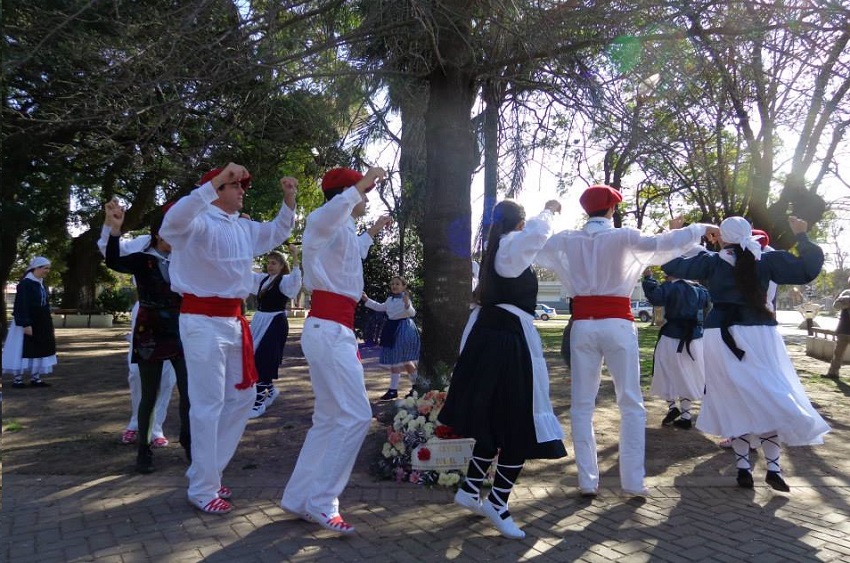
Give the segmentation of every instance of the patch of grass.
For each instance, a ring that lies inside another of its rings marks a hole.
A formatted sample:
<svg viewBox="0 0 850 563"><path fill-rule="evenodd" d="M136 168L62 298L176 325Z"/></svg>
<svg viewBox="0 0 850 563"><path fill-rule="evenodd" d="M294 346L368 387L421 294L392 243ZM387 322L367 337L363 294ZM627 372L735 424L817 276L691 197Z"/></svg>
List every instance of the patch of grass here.
<svg viewBox="0 0 850 563"><path fill-rule="evenodd" d="M16 432L22 430L24 427L20 423L13 419L8 421L3 428L3 432Z"/></svg>

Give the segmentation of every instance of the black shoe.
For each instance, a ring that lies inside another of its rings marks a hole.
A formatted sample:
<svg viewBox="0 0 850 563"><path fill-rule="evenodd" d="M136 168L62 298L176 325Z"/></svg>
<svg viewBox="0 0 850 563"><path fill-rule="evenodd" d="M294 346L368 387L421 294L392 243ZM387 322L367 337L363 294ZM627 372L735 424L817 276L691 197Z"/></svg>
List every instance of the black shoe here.
<svg viewBox="0 0 850 563"><path fill-rule="evenodd" d="M767 471L765 480L768 485L775 490L782 492L789 492L790 488L781 476L779 472L771 471Z"/></svg>
<svg viewBox="0 0 850 563"><path fill-rule="evenodd" d="M140 450L137 456L137 460L135 469L137 473L144 474L149 474L154 472L153 461L153 452L149 447L144 450Z"/></svg>
<svg viewBox="0 0 850 563"><path fill-rule="evenodd" d="M667 414L662 421L662 426L669 426L681 415L681 411L676 407L671 407L673 408L669 409Z"/></svg>
<svg viewBox="0 0 850 563"><path fill-rule="evenodd" d="M736 480L737 480L738 486L742 488L753 489L754 487L754 481L750 470L746 469L739 468Z"/></svg>
<svg viewBox="0 0 850 563"><path fill-rule="evenodd" d="M31 387L49 387L52 385L40 379L38 380L32 380L30 384Z"/></svg>
<svg viewBox="0 0 850 563"><path fill-rule="evenodd" d="M407 395L406 394L405 398L409 398L413 396L415 392L415 389L413 388L411 388Z"/></svg>
<svg viewBox="0 0 850 563"><path fill-rule="evenodd" d="M686 419L680 418L674 421L673 421L672 425L678 428L685 429L692 429L693 424L691 419Z"/></svg>
<svg viewBox="0 0 850 563"><path fill-rule="evenodd" d="M385 401L394 400L398 398L398 391L394 389L389 389L386 393L379 398L380 401Z"/></svg>
<svg viewBox="0 0 850 563"><path fill-rule="evenodd" d="M15 381L12 383L12 387L15 388L26 388L27 386L24 382L20 381Z"/></svg>

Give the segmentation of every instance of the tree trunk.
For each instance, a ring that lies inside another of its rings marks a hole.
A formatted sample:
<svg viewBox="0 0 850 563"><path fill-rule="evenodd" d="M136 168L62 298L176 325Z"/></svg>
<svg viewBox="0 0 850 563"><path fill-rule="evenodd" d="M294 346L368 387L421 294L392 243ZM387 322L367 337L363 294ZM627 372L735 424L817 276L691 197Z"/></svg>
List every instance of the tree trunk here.
<svg viewBox="0 0 850 563"><path fill-rule="evenodd" d="M62 275L64 293L62 303L62 308L90 311L95 309L96 287L98 277L97 270L102 258L98 250L96 243L101 230L92 228L72 240L67 256L66 268Z"/></svg>
<svg viewBox="0 0 850 563"><path fill-rule="evenodd" d="M457 357L460 337L469 313L468 307L471 297L471 222L470 189L475 147L471 124L471 111L475 96L475 81L464 58L467 51L463 33L468 33L469 19L464 16L469 10L468 3L458 1L453 9L446 8L442 14L453 21L440 21L438 52L447 55L429 76L429 98L425 118L425 135L427 151L426 187L428 199L422 228L424 257L424 290L422 370L429 378L451 368Z"/></svg>
<svg viewBox="0 0 850 563"><path fill-rule="evenodd" d="M480 235L481 239L478 250L483 252L483 241L487 240L492 220L492 211L497 202L498 194L498 169L499 149L498 145L500 97L496 86L489 81L484 87L482 93L485 102L483 130L484 146L484 196Z"/></svg>

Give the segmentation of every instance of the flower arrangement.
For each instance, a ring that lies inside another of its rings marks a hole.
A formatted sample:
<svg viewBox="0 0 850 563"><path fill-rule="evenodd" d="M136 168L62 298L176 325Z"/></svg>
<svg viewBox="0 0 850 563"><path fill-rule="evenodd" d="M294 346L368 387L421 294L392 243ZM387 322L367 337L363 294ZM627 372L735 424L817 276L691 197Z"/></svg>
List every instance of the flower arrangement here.
<svg viewBox="0 0 850 563"><path fill-rule="evenodd" d="M458 438L449 427L438 424L437 418L446 398L446 391L431 390L424 393L420 398L417 394L396 402L397 411L387 429L387 440L382 447L381 456L375 465L376 472L379 478L425 485L456 486L466 470L414 470L412 456L415 449L418 461L425 462L431 459L432 451L427 447L416 448L435 436L439 438Z"/></svg>

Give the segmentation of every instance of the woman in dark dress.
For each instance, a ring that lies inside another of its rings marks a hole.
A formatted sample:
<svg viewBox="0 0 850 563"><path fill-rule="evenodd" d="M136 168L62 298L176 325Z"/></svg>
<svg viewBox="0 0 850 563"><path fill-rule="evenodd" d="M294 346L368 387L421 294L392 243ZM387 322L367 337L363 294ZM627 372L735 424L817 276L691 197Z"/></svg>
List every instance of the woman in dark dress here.
<svg viewBox="0 0 850 563"><path fill-rule="evenodd" d="M189 422L189 404L186 367L179 332L179 316L181 296L171 290L168 271L171 246L157 234L163 217L158 217L151 226L151 243L144 251L120 256L119 240L124 219L124 211L118 202L114 200L106 204L106 222L111 230L106 250L106 265L111 269L134 276L139 296L139 308L132 336L132 362L138 363L141 382L141 398L138 409L139 435L136 470L141 473L151 473L153 469L150 435L152 415L161 381L164 361L170 361L174 369L180 397L180 442L191 461L191 452Z"/></svg>
<svg viewBox="0 0 850 563"><path fill-rule="evenodd" d="M530 266L552 232L551 221L561 205L556 201L549 201L539 216L526 222L523 208L513 201L505 200L496 205L480 274L478 308L474 309L465 330L461 353L454 370L446 402L438 418L441 423L451 426L457 433L477 440L466 476L455 497L455 502L477 514L488 517L504 537L520 539L526 536L513 520L508 509L508 498L526 459L556 459L566 456L562 429L549 400L549 381L540 338L533 324L538 288L537 278ZM492 491L486 499L481 499L479 493L483 480L498 452L498 459Z"/></svg>
<svg viewBox="0 0 850 563"><path fill-rule="evenodd" d="M4 347L2 361L4 373L11 373L14 377L12 386L16 388L26 387L23 378L25 372L30 373L31 387L47 387L51 385L42 380L41 376L52 372L53 367L57 362L55 337L48 298L49 292L43 281L50 271L50 261L38 255L32 259L26 273L17 286L12 320Z"/></svg>

